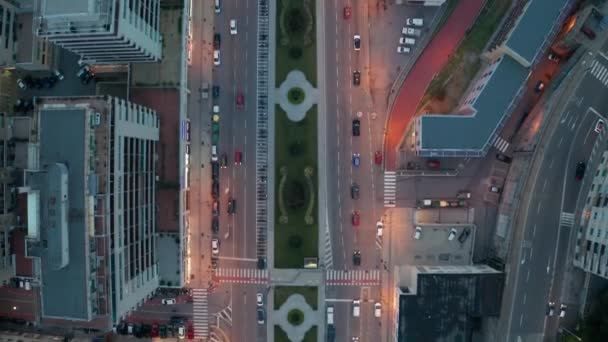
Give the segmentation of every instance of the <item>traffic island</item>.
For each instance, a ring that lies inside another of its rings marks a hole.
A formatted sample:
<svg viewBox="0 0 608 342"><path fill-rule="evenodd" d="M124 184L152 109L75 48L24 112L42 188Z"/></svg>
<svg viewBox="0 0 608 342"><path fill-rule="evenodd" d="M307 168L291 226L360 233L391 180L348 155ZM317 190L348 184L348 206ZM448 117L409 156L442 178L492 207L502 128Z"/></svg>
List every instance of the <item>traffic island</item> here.
<svg viewBox="0 0 608 342"><path fill-rule="evenodd" d="M317 341L317 325L322 323L322 315L317 311L318 291L318 287L277 286L274 291L274 310L273 317L275 317L274 324L275 342L300 341L305 341L312 342Z"/></svg>
<svg viewBox="0 0 608 342"><path fill-rule="evenodd" d="M316 266L319 254L318 241L318 161L317 128L318 92L316 88L317 74L315 0L277 0L276 57L275 71L276 77L274 132L275 136L274 177L275 182L274 261L274 268L304 268L308 263Z"/></svg>

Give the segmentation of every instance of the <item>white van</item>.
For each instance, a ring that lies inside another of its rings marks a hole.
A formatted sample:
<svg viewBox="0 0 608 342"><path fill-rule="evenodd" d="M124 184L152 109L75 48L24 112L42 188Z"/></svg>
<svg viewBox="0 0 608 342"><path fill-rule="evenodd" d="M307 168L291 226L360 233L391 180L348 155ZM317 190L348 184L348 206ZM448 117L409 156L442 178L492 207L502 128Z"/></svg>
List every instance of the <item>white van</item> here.
<svg viewBox="0 0 608 342"><path fill-rule="evenodd" d="M399 42L399 44L406 45L415 45L415 40L414 38L404 37L400 37Z"/></svg>
<svg viewBox="0 0 608 342"><path fill-rule="evenodd" d="M327 324L329 325L333 325L334 323L334 307L332 306L328 306L327 309Z"/></svg>
<svg viewBox="0 0 608 342"><path fill-rule="evenodd" d="M221 7L220 0L214 0L214 3L215 13L220 13L221 11Z"/></svg>
<svg viewBox="0 0 608 342"><path fill-rule="evenodd" d="M217 162L218 160L217 151L217 147L216 145L212 145L211 154L212 154L211 159L213 162Z"/></svg>
<svg viewBox="0 0 608 342"><path fill-rule="evenodd" d="M409 26L416 26L420 27L423 26L423 19L421 18L407 18L406 21L406 25Z"/></svg>
<svg viewBox="0 0 608 342"><path fill-rule="evenodd" d="M359 300L353 300L353 316L355 317L359 317L360 315L360 305L361 301Z"/></svg>

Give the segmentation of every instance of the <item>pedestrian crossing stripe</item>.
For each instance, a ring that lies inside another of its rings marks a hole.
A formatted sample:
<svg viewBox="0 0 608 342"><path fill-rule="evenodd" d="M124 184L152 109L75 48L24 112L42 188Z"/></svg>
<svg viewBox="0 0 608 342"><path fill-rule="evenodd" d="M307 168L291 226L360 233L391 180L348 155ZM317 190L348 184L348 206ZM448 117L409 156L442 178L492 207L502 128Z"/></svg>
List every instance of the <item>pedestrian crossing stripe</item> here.
<svg viewBox="0 0 608 342"><path fill-rule="evenodd" d="M233 268L219 268L214 276L215 280L216 280L222 283L248 283L263 284L268 282L268 270L253 269Z"/></svg>
<svg viewBox="0 0 608 342"><path fill-rule="evenodd" d="M384 195L384 207L395 207L396 197L396 181L397 179L396 172L392 171L384 171L384 183L383 187Z"/></svg>
<svg viewBox="0 0 608 342"><path fill-rule="evenodd" d="M368 285L380 285L380 270L326 270L326 283L328 286L343 285L347 286Z"/></svg>
<svg viewBox="0 0 608 342"><path fill-rule="evenodd" d="M207 289L192 288L193 306L193 322L194 332L195 338L200 339L206 339L209 333L208 310L208 306Z"/></svg>
<svg viewBox="0 0 608 342"><path fill-rule="evenodd" d="M560 225L563 226L572 227L574 224L575 217L573 213L565 212L561 212L560 219Z"/></svg>
<svg viewBox="0 0 608 342"><path fill-rule="evenodd" d="M504 139L498 135L495 135L495 139L493 145L495 147L501 152L504 153L506 152L510 144Z"/></svg>

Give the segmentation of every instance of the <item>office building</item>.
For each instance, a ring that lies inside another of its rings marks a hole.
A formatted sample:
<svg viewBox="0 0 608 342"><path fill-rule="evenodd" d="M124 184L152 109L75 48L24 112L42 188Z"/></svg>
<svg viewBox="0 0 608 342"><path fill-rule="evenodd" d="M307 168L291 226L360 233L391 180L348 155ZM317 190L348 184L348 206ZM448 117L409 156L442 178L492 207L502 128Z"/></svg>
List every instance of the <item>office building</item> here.
<svg viewBox="0 0 608 342"><path fill-rule="evenodd" d="M92 64L106 64L136 62L155 62L161 59L162 38L159 31L160 0L38 0L34 15L33 29L37 35L81 56L83 61Z"/></svg>
<svg viewBox="0 0 608 342"><path fill-rule="evenodd" d="M158 260L155 249L156 243L155 183L159 122L156 112L121 99L107 96L88 97L43 97L37 105L35 115L38 149L38 164L24 172L24 185L19 192L27 194L27 256L36 261L39 272L33 284L40 288L40 315L43 322L69 321L70 326L83 325L87 327L94 321L97 329L108 329L153 294L158 285Z"/></svg>
<svg viewBox="0 0 608 342"><path fill-rule="evenodd" d="M16 20L17 2L12 0L0 0L0 69L14 66L16 58L16 52L17 48L16 39Z"/></svg>

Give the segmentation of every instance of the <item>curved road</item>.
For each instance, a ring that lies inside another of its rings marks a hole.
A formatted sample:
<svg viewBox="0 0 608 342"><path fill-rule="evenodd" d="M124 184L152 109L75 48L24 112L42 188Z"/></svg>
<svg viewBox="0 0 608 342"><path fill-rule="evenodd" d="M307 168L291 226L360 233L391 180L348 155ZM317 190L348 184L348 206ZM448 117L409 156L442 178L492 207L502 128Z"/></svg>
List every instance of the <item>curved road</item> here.
<svg viewBox="0 0 608 342"><path fill-rule="evenodd" d="M415 64L405 80L394 103L389 117L385 139L385 163L387 171L397 169L396 152L408 126L415 114L416 109L431 81L447 61L450 55L465 35L467 30L473 23L485 1L481 0L469 0L460 2L442 28L428 45Z"/></svg>

